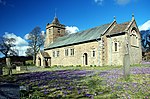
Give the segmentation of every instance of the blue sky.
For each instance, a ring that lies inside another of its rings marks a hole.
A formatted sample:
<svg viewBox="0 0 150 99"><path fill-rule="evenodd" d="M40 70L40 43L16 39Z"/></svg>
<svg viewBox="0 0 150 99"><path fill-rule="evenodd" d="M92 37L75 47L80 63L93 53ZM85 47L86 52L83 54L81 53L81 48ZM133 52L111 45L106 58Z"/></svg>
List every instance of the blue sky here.
<svg viewBox="0 0 150 99"><path fill-rule="evenodd" d="M46 24L51 22L53 19L55 15L55 8L56 10L56 14L59 19L61 23L69 27L73 27L73 26L80 30L84 30L90 28L104 24L109 23L113 21L113 17L116 16L116 19L118 23L127 22L125 21L130 21L132 16L133 12L138 26L142 27L143 23L147 28L145 29L150 29L150 14L149 10L150 10L149 4L150 6L150 1L148 0L0 0L0 36L4 35L6 31L7 32L12 33L21 39L24 39L24 37L27 33L31 32L34 27L39 26L41 27L41 30L45 31Z"/></svg>

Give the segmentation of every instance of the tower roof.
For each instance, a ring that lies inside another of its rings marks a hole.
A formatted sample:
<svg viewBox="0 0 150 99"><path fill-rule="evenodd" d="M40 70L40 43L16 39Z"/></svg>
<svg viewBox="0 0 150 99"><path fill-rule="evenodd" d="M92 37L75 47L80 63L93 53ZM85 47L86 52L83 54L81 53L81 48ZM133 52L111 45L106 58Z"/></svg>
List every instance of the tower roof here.
<svg viewBox="0 0 150 99"><path fill-rule="evenodd" d="M60 24L58 18L55 16L52 22L52 24Z"/></svg>

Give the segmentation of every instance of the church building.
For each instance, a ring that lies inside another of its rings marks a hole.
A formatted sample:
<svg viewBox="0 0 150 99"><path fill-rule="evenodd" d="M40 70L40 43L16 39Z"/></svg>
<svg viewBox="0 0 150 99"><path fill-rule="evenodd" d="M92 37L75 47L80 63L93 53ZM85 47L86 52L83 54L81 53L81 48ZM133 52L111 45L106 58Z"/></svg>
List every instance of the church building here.
<svg viewBox="0 0 150 99"><path fill-rule="evenodd" d="M115 18L114 18L113 22L105 24L92 28L86 30L71 34L66 34L65 29L65 25L61 24L56 16L50 24L48 23L46 27L46 35L44 47L44 51L41 51L37 54L36 59L36 65L45 67L46 66L52 66L56 65L67 66L71 66L71 65L75 66L79 65L84 66L91 66L89 65L98 66L103 66L110 65L108 66L115 65L123 65L123 59L125 54L128 53L130 57L130 64L140 64L142 60L142 59L141 38L140 33L135 20L134 15L132 15L132 19L128 22L120 23L118 24Z"/></svg>

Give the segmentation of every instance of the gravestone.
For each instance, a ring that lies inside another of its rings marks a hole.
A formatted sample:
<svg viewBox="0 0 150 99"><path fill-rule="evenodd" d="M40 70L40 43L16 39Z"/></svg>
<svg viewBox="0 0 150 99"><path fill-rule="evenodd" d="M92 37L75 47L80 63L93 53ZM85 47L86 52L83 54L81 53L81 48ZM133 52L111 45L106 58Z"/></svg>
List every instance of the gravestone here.
<svg viewBox="0 0 150 99"><path fill-rule="evenodd" d="M125 53L123 59L123 68L124 66L123 70L124 78L127 79L125 78L129 77L130 73L130 60L129 49L129 45L128 40L126 40L125 47Z"/></svg>
<svg viewBox="0 0 150 99"><path fill-rule="evenodd" d="M27 70L27 67L25 66L16 66L16 71L22 71Z"/></svg>
<svg viewBox="0 0 150 99"><path fill-rule="evenodd" d="M0 84L0 99L20 99L20 95L19 90L20 92L19 85L15 84L14 84Z"/></svg>

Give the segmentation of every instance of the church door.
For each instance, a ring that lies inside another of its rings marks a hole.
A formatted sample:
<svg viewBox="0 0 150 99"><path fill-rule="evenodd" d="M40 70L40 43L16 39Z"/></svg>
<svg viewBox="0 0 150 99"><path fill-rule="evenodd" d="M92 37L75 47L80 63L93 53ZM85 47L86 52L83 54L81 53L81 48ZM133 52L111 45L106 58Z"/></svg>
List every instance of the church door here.
<svg viewBox="0 0 150 99"><path fill-rule="evenodd" d="M88 65L88 55L89 54L85 53L83 55L83 61L84 65Z"/></svg>

